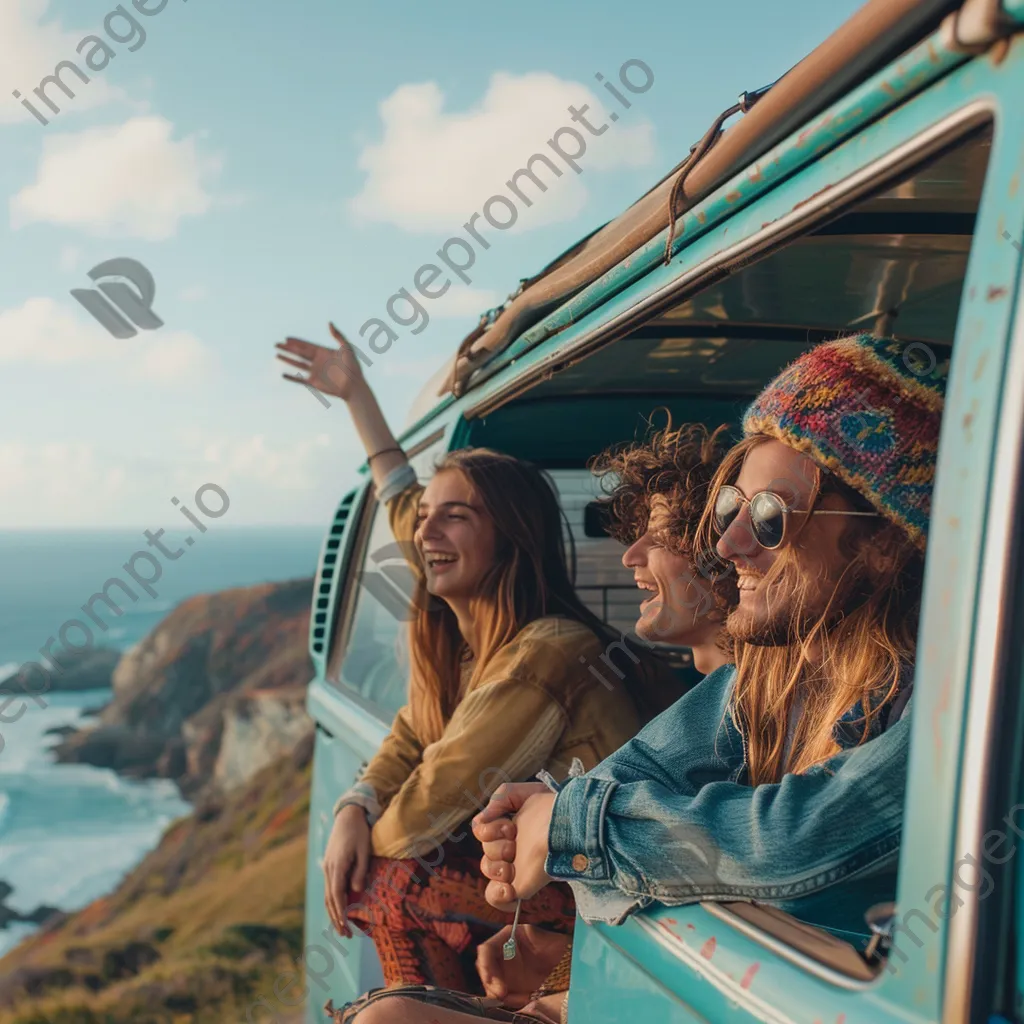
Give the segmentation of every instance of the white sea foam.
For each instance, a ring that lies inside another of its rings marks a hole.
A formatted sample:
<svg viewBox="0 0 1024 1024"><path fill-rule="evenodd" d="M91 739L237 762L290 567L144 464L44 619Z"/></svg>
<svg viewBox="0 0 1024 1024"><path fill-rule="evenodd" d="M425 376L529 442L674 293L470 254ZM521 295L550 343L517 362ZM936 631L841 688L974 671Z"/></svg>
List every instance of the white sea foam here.
<svg viewBox="0 0 1024 1024"><path fill-rule="evenodd" d="M30 912L42 903L71 912L112 890L157 842L169 823L190 810L171 780L130 781L109 770L80 764L54 765L48 751L54 739L45 730L81 721L81 709L100 703L111 694L109 690L48 694L46 709L30 703L21 718L4 728L6 745L0 755L0 879L14 887L7 904L21 912ZM31 926L15 925L0 931L0 956L33 930Z"/></svg>

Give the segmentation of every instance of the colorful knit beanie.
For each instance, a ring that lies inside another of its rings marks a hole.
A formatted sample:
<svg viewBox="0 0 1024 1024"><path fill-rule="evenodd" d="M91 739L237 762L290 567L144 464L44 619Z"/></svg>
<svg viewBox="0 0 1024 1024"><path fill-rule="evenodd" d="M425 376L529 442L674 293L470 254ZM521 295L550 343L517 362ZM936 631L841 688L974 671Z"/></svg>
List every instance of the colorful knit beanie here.
<svg viewBox="0 0 1024 1024"><path fill-rule="evenodd" d="M949 359L925 344L861 334L818 345L785 368L761 393L746 412L743 422L744 435L765 434L805 453L867 499L880 512L903 528L922 551L926 543L941 420Z"/></svg>

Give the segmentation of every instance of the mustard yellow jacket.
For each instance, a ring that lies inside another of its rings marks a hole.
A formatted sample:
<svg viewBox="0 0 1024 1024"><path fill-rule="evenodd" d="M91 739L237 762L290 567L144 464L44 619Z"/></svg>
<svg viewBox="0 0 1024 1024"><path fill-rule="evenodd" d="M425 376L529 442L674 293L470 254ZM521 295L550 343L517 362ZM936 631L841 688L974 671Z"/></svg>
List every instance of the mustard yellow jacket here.
<svg viewBox="0 0 1024 1024"><path fill-rule="evenodd" d="M493 657L482 675L460 701L439 740L425 745L416 732L408 705L398 710L390 732L356 784L335 804L335 812L350 802L365 807L372 826L373 853L379 857L406 858L427 855L486 804L492 792L504 782L531 780L542 768L563 779L575 757L589 770L633 737L648 719L672 703L682 692L670 669L648 653L627 648L630 661L624 660L621 637L609 645L578 621L552 615L529 623ZM387 504L396 540L412 539L421 486L409 486ZM631 694L610 658L617 647L614 664L627 665L643 692Z"/></svg>

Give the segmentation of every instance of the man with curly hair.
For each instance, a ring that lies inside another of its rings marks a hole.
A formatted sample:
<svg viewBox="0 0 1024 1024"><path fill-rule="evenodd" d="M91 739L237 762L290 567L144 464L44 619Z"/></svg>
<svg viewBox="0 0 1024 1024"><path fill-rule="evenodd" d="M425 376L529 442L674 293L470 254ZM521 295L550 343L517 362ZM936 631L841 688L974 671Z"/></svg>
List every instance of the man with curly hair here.
<svg viewBox="0 0 1024 1024"><path fill-rule="evenodd" d="M712 479L724 455L724 425L711 433L702 424L686 424L674 429L670 417L666 426L640 442L609 448L591 461L590 469L612 488L602 504L608 533L627 546L621 562L632 571L638 588L651 594L640 605L636 634L648 642L691 648L698 679L731 661L731 645L723 629L724 620L737 599L736 583L731 574L709 571L714 562L711 552L702 552L696 539Z"/></svg>

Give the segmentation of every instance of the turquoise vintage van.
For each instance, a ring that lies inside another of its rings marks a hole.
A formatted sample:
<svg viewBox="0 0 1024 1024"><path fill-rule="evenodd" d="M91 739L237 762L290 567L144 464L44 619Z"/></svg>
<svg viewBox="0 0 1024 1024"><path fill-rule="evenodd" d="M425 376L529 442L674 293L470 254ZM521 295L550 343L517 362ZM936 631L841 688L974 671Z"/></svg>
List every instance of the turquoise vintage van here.
<svg viewBox="0 0 1024 1024"><path fill-rule="evenodd" d="M572 1024L649 1020L671 1024L859 1024L1024 1021L1024 854L1015 852L1024 835L1024 583L1022 459L1024 452L1024 314L1020 290L1024 216L1024 0L874 0L772 88L745 95L673 172L621 216L559 258L484 320L423 394L401 439L422 478L445 450L482 443L532 459L551 470L576 539L579 593L607 620L628 630L638 599L617 547L586 514L595 492L585 462L607 444L633 437L656 406L668 407L677 419L735 423L743 406L784 363L819 340L861 329L897 335L925 359L952 359L940 451L917 668L911 768L896 907L874 908L864 930L872 941L856 946L758 904L704 904L646 912L617 927L577 925L569 1013ZM406 690L401 654L410 582L364 471L355 470L326 537L314 595L311 650L316 669L307 704L317 724L307 886L307 1021L321 1021L323 1001L344 1002L381 979L371 944L332 939L324 905L320 861L329 832L332 803L378 746Z"/></svg>

